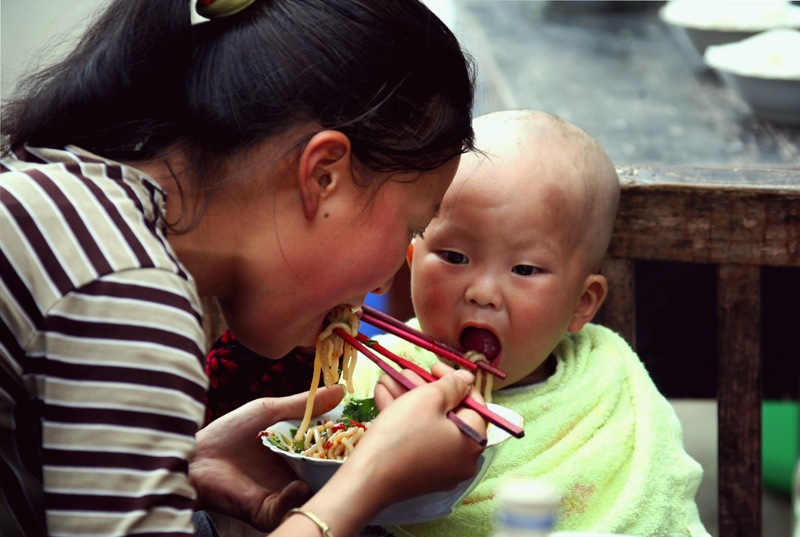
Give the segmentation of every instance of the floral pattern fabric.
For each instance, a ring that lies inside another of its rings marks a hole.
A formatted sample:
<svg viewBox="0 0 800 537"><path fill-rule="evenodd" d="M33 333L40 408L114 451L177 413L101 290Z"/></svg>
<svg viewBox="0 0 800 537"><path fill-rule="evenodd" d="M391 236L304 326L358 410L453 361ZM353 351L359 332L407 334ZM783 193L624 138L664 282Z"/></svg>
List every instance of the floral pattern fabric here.
<svg viewBox="0 0 800 537"><path fill-rule="evenodd" d="M238 341L228 329L213 345L207 356L205 370L210 382L209 389L206 396L206 424L252 400L263 397L282 397L306 391L310 388L313 373L314 357L297 352L293 352L278 360L268 358L251 351Z"/></svg>

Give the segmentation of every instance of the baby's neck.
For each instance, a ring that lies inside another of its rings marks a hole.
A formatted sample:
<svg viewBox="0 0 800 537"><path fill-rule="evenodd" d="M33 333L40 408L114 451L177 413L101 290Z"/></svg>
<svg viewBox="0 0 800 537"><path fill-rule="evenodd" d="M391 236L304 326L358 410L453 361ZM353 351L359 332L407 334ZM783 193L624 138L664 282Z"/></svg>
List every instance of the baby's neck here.
<svg viewBox="0 0 800 537"><path fill-rule="evenodd" d="M535 384L544 381L554 373L556 369L557 361L554 355L550 354L546 360L541 365L528 375L515 383L506 387L521 387L526 385Z"/></svg>

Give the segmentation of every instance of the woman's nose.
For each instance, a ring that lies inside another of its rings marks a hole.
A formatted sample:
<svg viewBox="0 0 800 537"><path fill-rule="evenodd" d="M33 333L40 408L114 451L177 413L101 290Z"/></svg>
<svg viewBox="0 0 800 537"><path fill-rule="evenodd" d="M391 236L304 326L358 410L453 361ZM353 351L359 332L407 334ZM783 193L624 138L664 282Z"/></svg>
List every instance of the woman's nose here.
<svg viewBox="0 0 800 537"><path fill-rule="evenodd" d="M384 294L388 292L393 282L394 276L392 276L386 281L378 287L372 291L372 294L379 295Z"/></svg>

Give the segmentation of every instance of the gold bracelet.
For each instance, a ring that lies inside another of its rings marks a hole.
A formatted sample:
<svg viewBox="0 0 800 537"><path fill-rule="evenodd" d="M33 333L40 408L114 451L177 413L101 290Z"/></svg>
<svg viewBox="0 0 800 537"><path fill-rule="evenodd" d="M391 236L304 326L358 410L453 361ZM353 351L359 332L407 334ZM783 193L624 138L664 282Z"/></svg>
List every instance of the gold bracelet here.
<svg viewBox="0 0 800 537"><path fill-rule="evenodd" d="M333 533L331 532L330 528L327 524L314 514L308 511L301 508L293 508L287 512L283 519L284 521L290 516L295 513L301 514L305 516L315 523L320 529L323 537L333 537Z"/></svg>

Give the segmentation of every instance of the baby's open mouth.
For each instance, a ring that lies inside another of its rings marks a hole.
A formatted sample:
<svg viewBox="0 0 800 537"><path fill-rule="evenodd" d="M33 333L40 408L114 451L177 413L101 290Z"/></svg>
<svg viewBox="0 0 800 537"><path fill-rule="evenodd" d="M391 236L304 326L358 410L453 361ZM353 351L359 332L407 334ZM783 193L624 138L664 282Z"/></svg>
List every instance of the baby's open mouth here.
<svg viewBox="0 0 800 537"><path fill-rule="evenodd" d="M495 362L499 355L501 350L501 345L499 340L495 334L490 330L484 328L472 327L468 327L462 332L460 340L461 346L464 351L472 350L484 355L489 360L492 365L496 366Z"/></svg>

